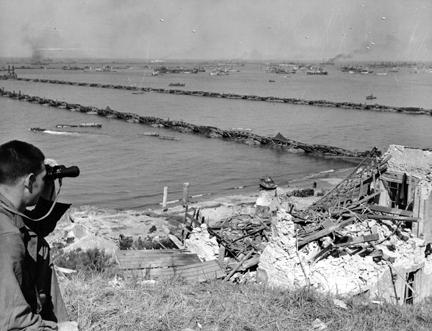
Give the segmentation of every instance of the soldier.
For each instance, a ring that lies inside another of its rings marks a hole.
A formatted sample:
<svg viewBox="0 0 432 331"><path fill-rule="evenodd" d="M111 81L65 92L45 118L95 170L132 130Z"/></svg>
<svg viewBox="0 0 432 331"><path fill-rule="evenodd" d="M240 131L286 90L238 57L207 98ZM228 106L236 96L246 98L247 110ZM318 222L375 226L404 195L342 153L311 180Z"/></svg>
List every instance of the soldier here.
<svg viewBox="0 0 432 331"><path fill-rule="evenodd" d="M54 230L57 222L70 206L69 204L56 203L52 201L55 196L55 187L53 179L46 178L46 161L43 153L36 147L25 142L14 140L0 146L0 330L50 330L71 331L78 330L76 322L68 322L68 316L59 289L56 277L49 259L49 247L44 237ZM31 211L28 207L34 207Z"/></svg>

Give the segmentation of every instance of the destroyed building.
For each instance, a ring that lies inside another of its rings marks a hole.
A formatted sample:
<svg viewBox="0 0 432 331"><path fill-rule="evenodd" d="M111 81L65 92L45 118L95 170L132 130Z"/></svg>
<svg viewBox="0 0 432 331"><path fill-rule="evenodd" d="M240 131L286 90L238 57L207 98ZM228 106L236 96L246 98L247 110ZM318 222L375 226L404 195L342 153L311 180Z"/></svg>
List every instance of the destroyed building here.
<svg viewBox="0 0 432 331"><path fill-rule="evenodd" d="M291 289L308 286L324 292L342 296L364 295L368 297L399 304L419 302L426 297L432 295L432 259L430 243L432 242L432 151L391 145L383 157L366 159L344 180L321 199L304 211L290 214L280 210L272 224L272 236L269 243L261 254L257 277L271 286Z"/></svg>
<svg viewBox="0 0 432 331"><path fill-rule="evenodd" d="M260 192L255 204L243 204L236 207L227 206L212 215L212 207L205 210L190 207L183 211L182 233L177 236L170 234L169 238L178 249L166 249L118 250L115 255L122 271L146 279L159 280L177 276L189 281L203 281L218 278L239 282L258 280L272 287L291 289L309 287L321 292L344 297L361 296L397 304L416 303L432 295L432 151L392 145L383 156L371 155L363 160L350 175L323 196L314 198L316 202L303 209L293 200L293 192L277 191L277 185L267 185L266 190ZM79 215L74 214L75 223L81 223ZM112 219L119 220L118 214Z"/></svg>

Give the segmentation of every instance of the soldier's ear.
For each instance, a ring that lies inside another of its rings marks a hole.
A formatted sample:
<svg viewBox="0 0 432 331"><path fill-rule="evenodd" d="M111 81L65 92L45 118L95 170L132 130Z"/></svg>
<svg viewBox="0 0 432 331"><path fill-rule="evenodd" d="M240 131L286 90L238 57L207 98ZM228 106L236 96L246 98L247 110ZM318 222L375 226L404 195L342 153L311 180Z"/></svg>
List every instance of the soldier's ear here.
<svg viewBox="0 0 432 331"><path fill-rule="evenodd" d="M24 186L31 194L33 190L33 185L35 181L36 177L32 172L25 177L24 184Z"/></svg>

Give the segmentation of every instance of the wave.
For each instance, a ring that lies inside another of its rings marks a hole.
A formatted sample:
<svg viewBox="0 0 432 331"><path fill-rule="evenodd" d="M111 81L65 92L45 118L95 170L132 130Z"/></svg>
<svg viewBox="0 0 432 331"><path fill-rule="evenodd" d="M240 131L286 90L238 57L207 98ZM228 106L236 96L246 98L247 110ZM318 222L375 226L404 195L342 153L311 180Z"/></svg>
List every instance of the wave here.
<svg viewBox="0 0 432 331"><path fill-rule="evenodd" d="M48 130L44 130L46 131L43 131L43 133L55 135L75 135L73 136L81 135L80 133L76 132L59 131Z"/></svg>
<svg viewBox="0 0 432 331"><path fill-rule="evenodd" d="M54 135L63 135L74 136L78 136L82 134L78 132L61 131L44 129L36 128L31 128L30 131L40 133L42 133Z"/></svg>

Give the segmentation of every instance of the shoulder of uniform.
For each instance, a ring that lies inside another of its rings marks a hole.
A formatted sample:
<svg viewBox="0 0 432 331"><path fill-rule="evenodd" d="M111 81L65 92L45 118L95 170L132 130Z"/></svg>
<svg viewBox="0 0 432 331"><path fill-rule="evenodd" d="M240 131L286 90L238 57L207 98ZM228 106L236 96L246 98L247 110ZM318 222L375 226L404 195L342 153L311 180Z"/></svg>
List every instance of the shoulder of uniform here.
<svg viewBox="0 0 432 331"><path fill-rule="evenodd" d="M13 221L10 216L4 213L0 212L0 235L8 234L9 233L13 233L20 234L18 227L16 227Z"/></svg>

